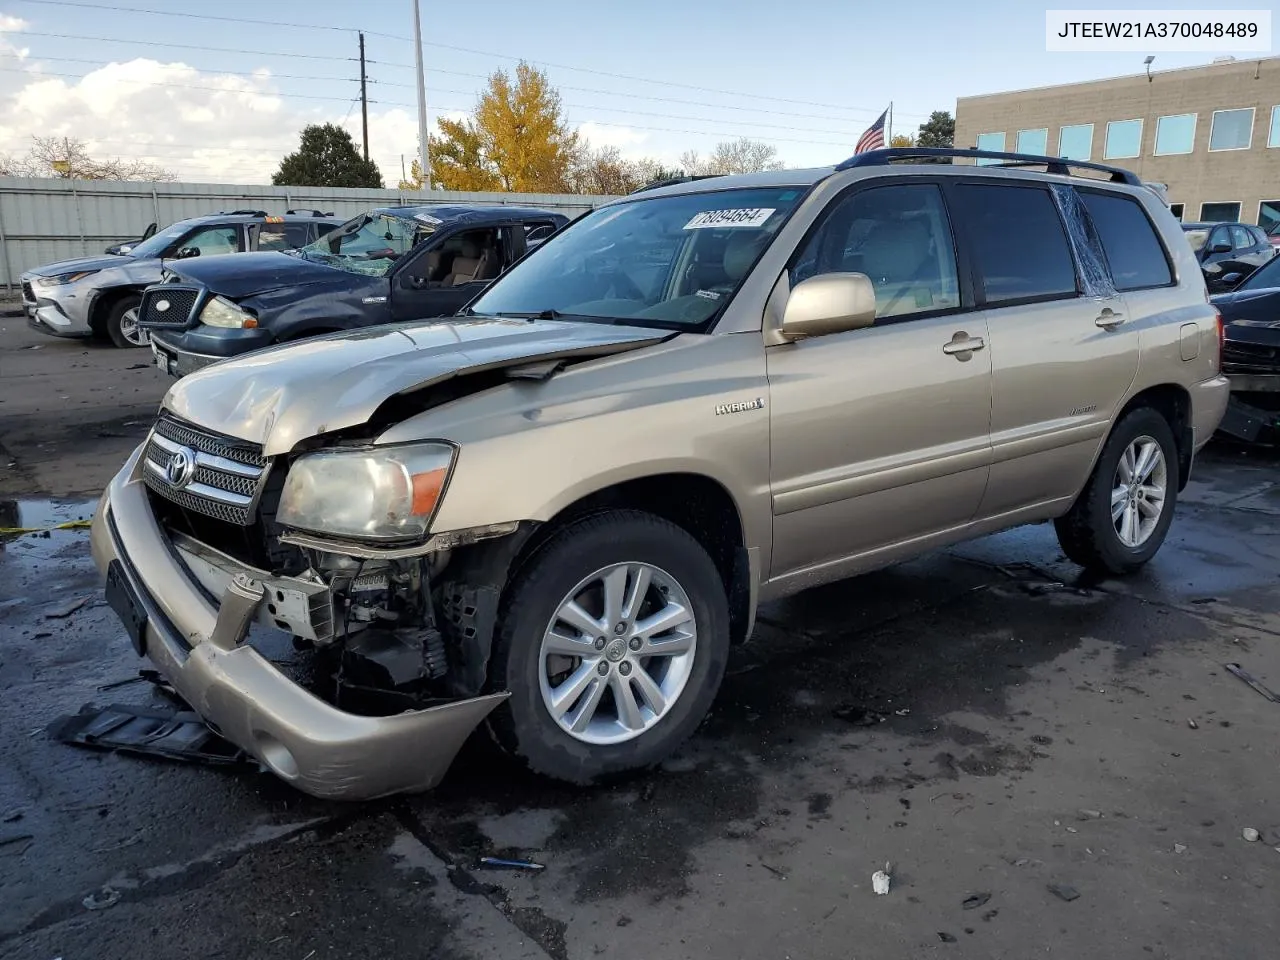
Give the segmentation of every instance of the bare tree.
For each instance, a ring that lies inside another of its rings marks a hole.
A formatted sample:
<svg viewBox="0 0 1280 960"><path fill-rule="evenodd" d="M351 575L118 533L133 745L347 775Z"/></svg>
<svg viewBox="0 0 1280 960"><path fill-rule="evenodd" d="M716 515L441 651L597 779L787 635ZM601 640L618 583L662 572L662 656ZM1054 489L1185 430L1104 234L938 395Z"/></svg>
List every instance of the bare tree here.
<svg viewBox="0 0 1280 960"><path fill-rule="evenodd" d="M618 196L628 194L650 183L680 176L681 171L668 169L658 160L651 158L626 159L615 145L594 149L584 141L579 144L571 169L570 182L575 193Z"/></svg>
<svg viewBox="0 0 1280 960"><path fill-rule="evenodd" d="M88 180L173 181L178 178L175 173L143 160L99 159L91 157L83 141L66 137L40 137L36 136L26 157L0 156L0 174L10 176Z"/></svg>
<svg viewBox="0 0 1280 960"><path fill-rule="evenodd" d="M743 137L736 140L719 143L708 157L703 158L695 151L686 151L680 158L681 165L690 175L727 174L740 174L782 169L783 165L777 158L777 148L771 145Z"/></svg>

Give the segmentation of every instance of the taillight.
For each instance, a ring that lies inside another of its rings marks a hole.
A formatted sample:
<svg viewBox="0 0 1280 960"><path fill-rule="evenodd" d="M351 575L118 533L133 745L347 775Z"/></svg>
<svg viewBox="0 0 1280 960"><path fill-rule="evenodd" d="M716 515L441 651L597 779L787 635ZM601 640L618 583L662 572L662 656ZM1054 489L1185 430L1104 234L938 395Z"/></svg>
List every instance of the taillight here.
<svg viewBox="0 0 1280 960"><path fill-rule="evenodd" d="M1220 311L1215 308L1218 338L1218 354L1217 369L1220 371L1222 367L1222 358L1225 342L1225 321Z"/></svg>

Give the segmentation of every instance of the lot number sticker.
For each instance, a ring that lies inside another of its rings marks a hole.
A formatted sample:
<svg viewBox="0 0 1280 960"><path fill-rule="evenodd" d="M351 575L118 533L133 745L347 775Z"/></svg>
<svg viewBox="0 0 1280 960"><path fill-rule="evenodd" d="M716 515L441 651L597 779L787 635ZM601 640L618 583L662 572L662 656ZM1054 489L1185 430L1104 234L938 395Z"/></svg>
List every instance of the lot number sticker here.
<svg viewBox="0 0 1280 960"><path fill-rule="evenodd" d="M707 211L696 214L682 229L689 230L708 228L760 228L775 211L775 208L744 208Z"/></svg>

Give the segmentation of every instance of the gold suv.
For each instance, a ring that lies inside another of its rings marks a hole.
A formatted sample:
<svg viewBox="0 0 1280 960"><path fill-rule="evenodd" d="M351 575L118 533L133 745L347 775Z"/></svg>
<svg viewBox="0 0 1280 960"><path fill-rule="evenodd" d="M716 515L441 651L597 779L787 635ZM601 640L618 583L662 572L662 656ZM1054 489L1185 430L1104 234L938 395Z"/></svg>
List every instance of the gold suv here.
<svg viewBox="0 0 1280 960"><path fill-rule="evenodd" d="M172 386L152 432L106 489L93 529L93 552L134 644L213 727L301 789L323 797L370 797L434 786L471 730L482 721L517 761L550 776L581 783L662 760L696 729L717 693L731 645L750 635L757 604L1013 525L1052 520L1067 556L1108 576L1129 573L1149 561L1164 541L1193 460L1222 417L1229 390L1219 368L1221 328L1193 253L1161 198L1127 171L1054 159L958 151L882 151L855 156L838 167L691 180L648 189L598 208L550 237L452 319L372 328L267 350L207 368ZM265 627L282 631L327 663L316 686L298 685L261 652Z"/></svg>

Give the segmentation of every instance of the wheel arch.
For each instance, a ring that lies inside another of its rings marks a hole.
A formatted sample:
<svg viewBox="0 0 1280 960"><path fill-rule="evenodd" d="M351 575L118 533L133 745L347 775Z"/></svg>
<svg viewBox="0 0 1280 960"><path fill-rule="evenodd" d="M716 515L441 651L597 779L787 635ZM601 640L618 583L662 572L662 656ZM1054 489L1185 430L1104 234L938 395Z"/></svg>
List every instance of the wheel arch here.
<svg viewBox="0 0 1280 960"><path fill-rule="evenodd" d="M106 332L106 323L111 311L120 300L128 296L141 296L148 284L123 284L98 291L91 302L88 313L88 324L95 336L104 336Z"/></svg>
<svg viewBox="0 0 1280 960"><path fill-rule="evenodd" d="M1186 388L1178 384L1166 383L1146 388L1131 397L1113 421L1113 428L1131 411L1141 408L1153 409L1161 415L1169 425L1177 448L1178 470L1178 491L1183 491L1188 481L1194 452L1195 440L1191 424L1192 420L1191 397Z"/></svg>
<svg viewBox="0 0 1280 960"><path fill-rule="evenodd" d="M520 551L516 565L529 555L557 529L582 517L612 509L633 509L659 516L686 531L706 549L721 576L729 605L733 643L745 641L754 618L754 586L742 515L734 497L722 483L708 475L694 472L664 472L627 479L597 489L562 507L536 530Z"/></svg>

